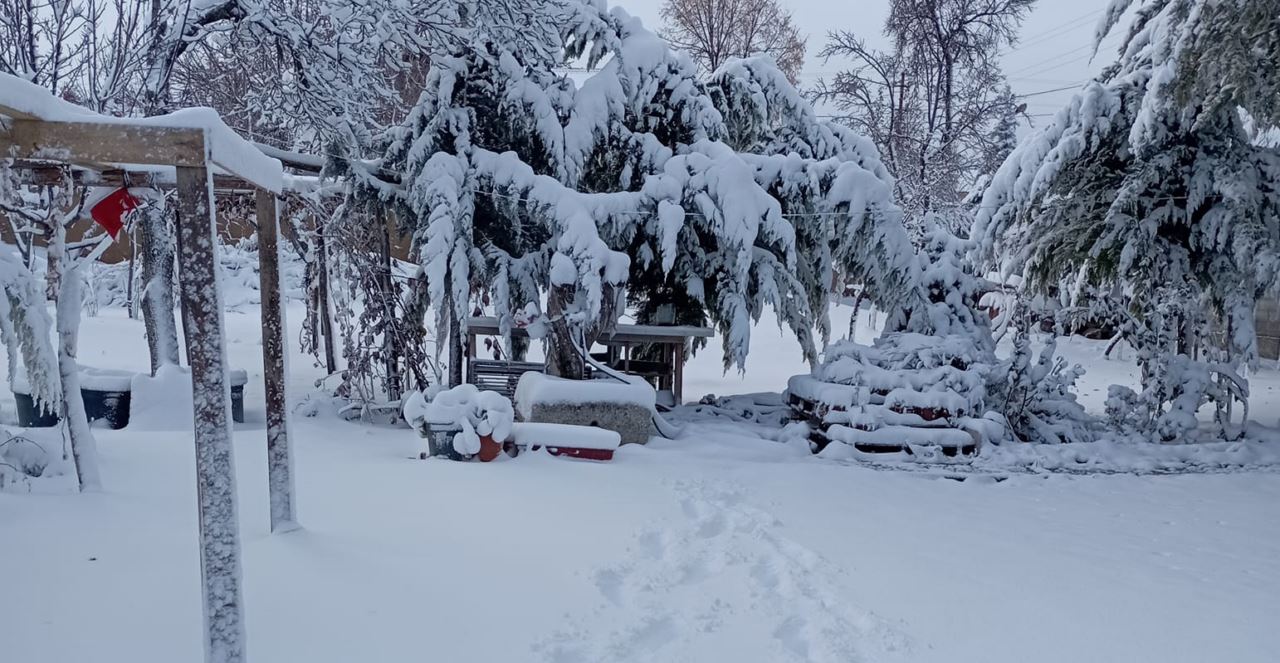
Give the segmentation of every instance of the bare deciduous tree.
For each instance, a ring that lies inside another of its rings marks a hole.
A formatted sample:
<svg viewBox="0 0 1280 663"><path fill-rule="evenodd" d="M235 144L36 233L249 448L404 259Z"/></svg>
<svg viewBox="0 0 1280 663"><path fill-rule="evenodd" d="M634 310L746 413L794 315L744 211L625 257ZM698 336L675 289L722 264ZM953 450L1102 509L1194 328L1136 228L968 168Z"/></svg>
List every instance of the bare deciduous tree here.
<svg viewBox="0 0 1280 663"><path fill-rule="evenodd" d="M1035 0L893 0L883 33L893 40L889 51L869 47L863 39L848 30L830 33L822 57L852 60L852 67L817 85L817 96L845 113L845 121L875 140L895 178L898 199L907 213L909 223L919 223L925 214L934 213L953 218L948 223L958 229L967 225L960 203L976 178L993 170L993 163L1009 151L1010 121L1020 110L998 64L999 49L1015 41L1017 28Z"/></svg>
<svg viewBox="0 0 1280 663"><path fill-rule="evenodd" d="M804 60L806 40L793 24L791 14L782 8L777 0L667 0L660 11L665 25L660 35L678 49L686 52L707 72L714 71L731 58L770 54L791 82L795 83Z"/></svg>
<svg viewBox="0 0 1280 663"><path fill-rule="evenodd" d="M11 74L45 87L56 94L63 92L69 80L74 79L81 65L81 60L74 56L75 44L86 27L86 18L84 4L75 0L0 0L0 72Z"/></svg>

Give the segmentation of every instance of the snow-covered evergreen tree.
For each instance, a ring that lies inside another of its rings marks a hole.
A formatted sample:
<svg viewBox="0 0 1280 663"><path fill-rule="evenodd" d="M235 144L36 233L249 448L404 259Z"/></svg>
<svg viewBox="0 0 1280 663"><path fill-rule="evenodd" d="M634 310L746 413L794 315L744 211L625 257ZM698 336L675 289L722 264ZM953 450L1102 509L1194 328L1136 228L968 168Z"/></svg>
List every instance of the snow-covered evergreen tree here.
<svg viewBox="0 0 1280 663"><path fill-rule="evenodd" d="M1161 370L1176 352L1191 361L1208 360L1226 370L1257 358L1253 324L1255 300L1275 282L1280 231L1280 151L1251 142L1243 124L1241 105L1253 106L1265 116L1274 97L1276 75L1236 71L1245 61L1209 54L1203 37L1232 31L1241 15L1264 15L1270 0L1142 0L1116 63L1086 85L1049 125L1022 143L996 173L980 204L974 235L982 241L979 256L1030 275L1030 286L1044 290L1062 284L1077 292L1080 284L1121 288L1130 298L1130 311L1147 330L1173 326L1153 319L1161 307L1176 306L1186 320L1208 307L1226 332L1221 350L1209 333L1194 334L1194 344L1160 342L1161 331L1132 335L1143 365L1144 393L1156 395L1155 409L1176 408L1173 381L1192 372ZM1275 36L1251 29L1232 33L1232 39L1251 43L1230 45L1224 52L1270 48ZM1131 1L1116 0L1102 20L1098 35L1108 34ZM1197 79L1207 74L1237 86L1220 90Z"/></svg>
<svg viewBox="0 0 1280 663"><path fill-rule="evenodd" d="M821 121L772 64L764 59L732 61L702 83L694 66L621 10L608 11L602 2L542 0L535 19L514 27L502 15L472 22L468 40L449 57L434 58L423 95L404 123L388 134L384 166L403 172L404 194L398 195L360 168L352 167L358 201L399 205L398 219L413 238L442 337L451 320L464 325L478 291L486 290L505 331L515 316L549 292L556 311L541 315L553 330L554 346L585 345L621 311L622 284L641 311L675 291L685 319L709 319L723 335L726 366L746 363L751 324L768 304L798 337L808 358L816 358L815 334L827 335L827 296L838 272L859 275L879 302L897 301L911 278L911 250L891 198L891 184L873 145L847 130ZM558 68L563 61L583 59L596 71L579 84ZM507 33L518 28L523 40L508 39Z"/></svg>

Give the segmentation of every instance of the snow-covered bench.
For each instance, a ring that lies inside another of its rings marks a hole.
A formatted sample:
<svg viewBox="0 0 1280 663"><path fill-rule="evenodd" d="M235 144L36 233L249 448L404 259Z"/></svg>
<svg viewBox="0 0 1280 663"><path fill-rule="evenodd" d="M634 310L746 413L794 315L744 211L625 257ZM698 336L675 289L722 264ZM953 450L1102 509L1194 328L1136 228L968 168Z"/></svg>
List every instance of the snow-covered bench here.
<svg viewBox="0 0 1280 663"><path fill-rule="evenodd" d="M621 436L616 432L607 429L585 426L552 423L518 422L512 425L511 441L519 448L533 450L544 448L551 454L576 458L604 461L611 460L621 441Z"/></svg>

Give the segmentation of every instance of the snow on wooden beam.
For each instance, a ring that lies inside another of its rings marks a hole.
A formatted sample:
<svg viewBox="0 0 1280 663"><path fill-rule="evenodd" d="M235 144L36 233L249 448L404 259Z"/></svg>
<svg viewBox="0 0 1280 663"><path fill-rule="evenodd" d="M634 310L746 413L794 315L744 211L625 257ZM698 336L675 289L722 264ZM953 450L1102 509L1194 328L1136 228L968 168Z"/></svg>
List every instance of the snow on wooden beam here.
<svg viewBox="0 0 1280 663"><path fill-rule="evenodd" d="M93 122L61 122L15 119L9 121L7 127L0 126L0 155L22 159L53 159L97 169L104 163L129 164L155 164L196 167L204 166L206 162L204 132L199 129Z"/></svg>
<svg viewBox="0 0 1280 663"><path fill-rule="evenodd" d="M283 166L279 160L266 155L230 128L212 108L185 108L165 115L143 118L123 118L104 115L61 99L41 87L11 75L0 73L0 126L45 122L55 125L33 146L41 149L41 156L100 170L115 164L191 167L213 165L222 171L248 181L258 188L281 194L283 185ZM89 148L100 152L76 153L71 149L86 147L74 140L76 136L63 135L71 125L111 125L143 137L168 135L173 136L200 136L199 160L194 162L189 151L172 154L161 153L148 157L145 150L152 146L150 139L134 145L131 140L89 144ZM0 132L0 157L31 157L12 149L13 137L8 140ZM122 150L130 157L122 159L98 159L94 156L117 156ZM20 142L30 151L32 144Z"/></svg>
<svg viewBox="0 0 1280 663"><path fill-rule="evenodd" d="M103 165L102 170L76 167L70 174L72 182L81 186L118 188L125 186L150 188L160 190L171 190L177 187L173 168L153 170L120 169ZM64 167L48 160L32 160L18 159L11 164L19 183L26 185L50 185L62 182L64 177ZM238 177L214 173L212 177L215 192L219 194L252 194L260 189Z"/></svg>

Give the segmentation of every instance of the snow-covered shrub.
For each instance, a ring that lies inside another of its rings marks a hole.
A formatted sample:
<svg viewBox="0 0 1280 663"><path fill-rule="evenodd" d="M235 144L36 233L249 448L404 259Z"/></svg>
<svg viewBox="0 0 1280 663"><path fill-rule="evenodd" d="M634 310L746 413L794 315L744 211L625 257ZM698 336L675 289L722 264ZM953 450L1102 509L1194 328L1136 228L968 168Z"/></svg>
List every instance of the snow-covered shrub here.
<svg viewBox="0 0 1280 663"><path fill-rule="evenodd" d="M1141 373L1141 388L1139 392L1117 385L1110 388L1107 406L1108 419L1122 435L1167 442L1190 436L1198 429L1197 411L1203 406L1212 405L1218 435L1231 436L1233 411L1237 402L1243 407L1242 420L1247 417L1248 382L1235 370L1236 363L1231 361L1230 342L1225 349L1221 334L1213 331L1221 325L1206 313L1204 306L1188 305L1186 293L1171 293L1156 303L1148 303L1136 313L1128 313L1120 328L1123 338L1134 348Z"/></svg>
<svg viewBox="0 0 1280 663"><path fill-rule="evenodd" d="M1213 403L1218 436L1232 436L1231 416L1234 402L1239 402L1242 408L1240 432L1248 415L1248 383L1227 366L1196 360L1181 354L1159 353L1144 363L1144 387L1140 393L1121 385L1113 385L1109 388L1106 411L1110 424L1121 434L1146 440L1165 442L1188 441L1194 439L1200 426L1197 415L1202 406Z"/></svg>
<svg viewBox="0 0 1280 663"><path fill-rule="evenodd" d="M463 384L453 388L438 392L429 400L420 392L413 392L405 400L402 413L411 426L420 431L431 425L455 426L460 429L453 439L454 450L462 454L477 454L481 449L480 436L490 436L499 443L509 438L514 418L514 411L510 400L496 392L479 390L475 385Z"/></svg>
<svg viewBox="0 0 1280 663"><path fill-rule="evenodd" d="M1099 422L1078 402L1074 393L1075 383L1084 372L1080 365L1068 366L1064 359L1055 356L1056 342L1051 334L1037 357L1031 349L1031 321L1022 306L1016 305L1012 314L1015 329L1013 356L990 373L992 380L990 387L992 405L1002 417L1009 433L1018 441L1041 443L1060 443L1094 441Z"/></svg>
<svg viewBox="0 0 1280 663"><path fill-rule="evenodd" d="M10 434L8 431L0 430L0 490L6 485L21 481L27 478L38 478L45 475L51 464L56 462L57 456L43 445L27 436Z"/></svg>

